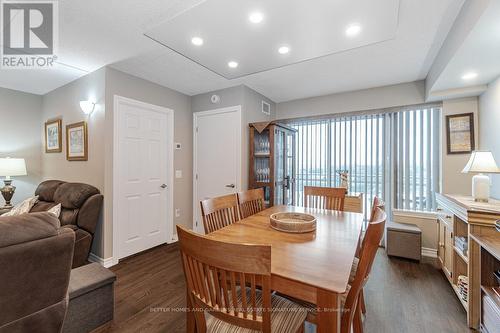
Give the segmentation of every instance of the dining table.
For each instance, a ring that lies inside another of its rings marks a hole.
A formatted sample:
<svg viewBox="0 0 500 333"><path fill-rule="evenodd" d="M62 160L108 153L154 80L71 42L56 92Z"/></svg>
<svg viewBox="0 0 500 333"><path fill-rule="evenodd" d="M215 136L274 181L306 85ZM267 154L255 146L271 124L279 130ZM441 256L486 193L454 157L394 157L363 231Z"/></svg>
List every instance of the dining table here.
<svg viewBox="0 0 500 333"><path fill-rule="evenodd" d="M363 225L364 215L359 213L337 211L291 206L274 206L209 234L205 237L221 241L246 244L258 244L271 245L271 289L282 295L288 296L294 299L315 304L317 308L317 333L340 332L341 317L342 313L341 296L347 290L351 270L357 249ZM316 218L316 231L303 233L289 233L276 230L271 227L270 217L273 213L294 212L310 214ZM194 316L188 312L188 331L193 330Z"/></svg>

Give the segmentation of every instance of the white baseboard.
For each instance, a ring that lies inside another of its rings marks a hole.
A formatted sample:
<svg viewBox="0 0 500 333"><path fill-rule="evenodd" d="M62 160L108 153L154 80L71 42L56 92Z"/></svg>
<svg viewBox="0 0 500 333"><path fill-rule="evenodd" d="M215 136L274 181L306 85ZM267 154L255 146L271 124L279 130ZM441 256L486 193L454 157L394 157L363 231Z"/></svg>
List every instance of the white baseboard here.
<svg viewBox="0 0 500 333"><path fill-rule="evenodd" d="M421 252L422 256L434 258L437 258L437 249L434 249L422 247L422 251Z"/></svg>
<svg viewBox="0 0 500 333"><path fill-rule="evenodd" d="M179 235L175 234L171 237L173 238L168 242L166 243L171 244L178 242L178 236Z"/></svg>
<svg viewBox="0 0 500 333"><path fill-rule="evenodd" d="M114 266L116 264L114 261L113 257L105 259L102 258L92 253L90 253L89 257L89 261L93 262L98 263L104 267L107 268Z"/></svg>

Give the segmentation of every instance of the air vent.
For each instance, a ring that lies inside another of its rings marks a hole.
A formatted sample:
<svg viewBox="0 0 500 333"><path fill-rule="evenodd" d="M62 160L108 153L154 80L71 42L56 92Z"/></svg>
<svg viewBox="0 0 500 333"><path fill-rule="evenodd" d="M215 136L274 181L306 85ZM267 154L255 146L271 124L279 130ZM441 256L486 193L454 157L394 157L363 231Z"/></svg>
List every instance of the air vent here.
<svg viewBox="0 0 500 333"><path fill-rule="evenodd" d="M270 115L271 111L270 104L264 101L262 101L262 113L267 114L265 115Z"/></svg>

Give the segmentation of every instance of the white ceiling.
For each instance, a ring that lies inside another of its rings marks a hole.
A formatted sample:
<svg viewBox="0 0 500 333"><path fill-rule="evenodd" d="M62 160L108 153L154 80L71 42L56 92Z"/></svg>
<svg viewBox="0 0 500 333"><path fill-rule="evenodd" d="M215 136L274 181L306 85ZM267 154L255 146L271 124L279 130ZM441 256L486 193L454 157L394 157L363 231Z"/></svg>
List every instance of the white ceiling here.
<svg viewBox="0 0 500 333"><path fill-rule="evenodd" d="M500 75L500 1L491 1L486 9L456 52L448 62L446 66L432 87L432 91L438 92L453 89L465 88L488 84ZM470 80L463 80L461 76L471 72L477 73L477 78ZM472 91L471 95L477 95Z"/></svg>
<svg viewBox="0 0 500 333"><path fill-rule="evenodd" d="M92 0L80 1L60 0L60 48L59 61L72 67L65 66L61 69L34 72L9 70L0 70L0 86L34 93L43 94L103 66L107 65L190 95L196 94L241 84L245 84L277 102L331 93L413 81L425 78L434 59L455 17L449 13L457 13L464 0L400 0L397 29L393 33L393 38L379 43L347 50L319 58L231 80L226 79L143 35L164 24L203 1L199 0L153 0L143 1L121 0ZM227 19L230 14L222 10L211 12L214 27ZM343 7L347 12L352 8L370 4L373 0L344 1ZM272 0L272 7L288 8L290 0ZM303 27L297 22L288 28L293 32ZM255 1L265 13L267 1ZM358 38L367 38L366 27ZM215 6L220 0L206 0ZM276 32L270 29L266 34L272 36ZM319 1L316 10L322 10ZM231 49L229 45L220 49ZM364 12L360 9L360 18ZM254 53L253 57L261 57Z"/></svg>
<svg viewBox="0 0 500 333"><path fill-rule="evenodd" d="M282 1L230 0L209 0L165 22L146 32L147 36L226 78L232 79L352 49L386 41L392 39L396 34L398 20L399 0L343 1L317 0L313 6L308 2L301 0L287 0L286 7ZM348 38L345 32L347 27L359 23L363 33ZM249 19L249 13L259 13L264 17L260 23L252 23ZM194 37L200 37L205 42L200 46L193 45L190 40ZM287 46L292 50L286 55L278 53L279 46ZM229 61L239 62L238 68L231 68L227 65Z"/></svg>

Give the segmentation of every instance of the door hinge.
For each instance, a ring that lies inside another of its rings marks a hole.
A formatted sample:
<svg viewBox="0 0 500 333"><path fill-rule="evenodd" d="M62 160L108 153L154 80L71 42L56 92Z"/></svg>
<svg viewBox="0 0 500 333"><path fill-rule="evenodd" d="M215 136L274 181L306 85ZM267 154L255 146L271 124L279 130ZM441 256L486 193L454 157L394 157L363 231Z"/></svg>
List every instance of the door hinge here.
<svg viewBox="0 0 500 333"><path fill-rule="evenodd" d="M198 127L196 127L195 130L198 134Z"/></svg>
<svg viewBox="0 0 500 333"><path fill-rule="evenodd" d="M195 177L196 180L198 180L198 174L196 174Z"/></svg>

